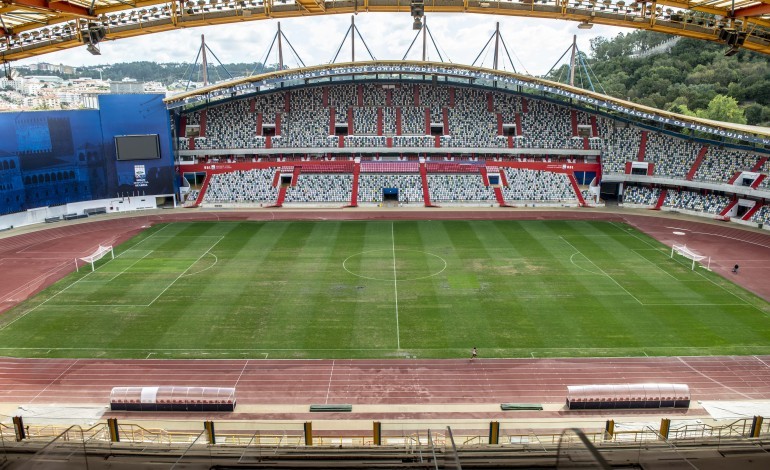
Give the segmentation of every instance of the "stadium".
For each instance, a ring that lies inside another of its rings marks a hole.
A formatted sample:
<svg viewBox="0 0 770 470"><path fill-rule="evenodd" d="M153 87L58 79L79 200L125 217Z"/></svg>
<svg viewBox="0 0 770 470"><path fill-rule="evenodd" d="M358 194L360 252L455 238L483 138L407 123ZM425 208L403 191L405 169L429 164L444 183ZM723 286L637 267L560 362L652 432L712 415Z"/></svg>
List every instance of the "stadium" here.
<svg viewBox="0 0 770 470"><path fill-rule="evenodd" d="M3 468L704 468L765 468L770 430L770 205L770 129L682 115L520 73L443 62L394 60L339 63L280 70L214 84L178 95L101 95L98 110L0 113L0 267L0 429ZM49 51L51 42L4 42L4 61ZM763 53L767 40L760 27L740 43ZM111 31L107 16L103 34L117 38L131 36L129 21ZM226 22L227 8L213 19L194 11L189 21ZM694 27L682 34L714 41L724 40ZM82 33L77 44L97 45L104 35ZM141 34L168 28L161 13ZM273 2L277 16L295 14ZM569 19L584 22L582 6ZM677 31L662 18L657 27Z"/></svg>

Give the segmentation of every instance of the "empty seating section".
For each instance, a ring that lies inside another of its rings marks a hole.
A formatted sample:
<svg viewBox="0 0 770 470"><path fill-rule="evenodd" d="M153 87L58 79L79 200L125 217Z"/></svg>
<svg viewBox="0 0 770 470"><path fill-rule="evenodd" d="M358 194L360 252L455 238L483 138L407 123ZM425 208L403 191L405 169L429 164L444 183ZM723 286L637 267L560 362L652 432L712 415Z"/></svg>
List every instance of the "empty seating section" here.
<svg viewBox="0 0 770 470"><path fill-rule="evenodd" d="M434 146L435 139L431 136L421 135L414 135L410 136L393 136L393 147L430 147Z"/></svg>
<svg viewBox="0 0 770 470"><path fill-rule="evenodd" d="M255 113L263 113L265 123L274 123L276 114L284 110L284 96L280 93L272 93L270 94L255 96Z"/></svg>
<svg viewBox="0 0 770 470"><path fill-rule="evenodd" d="M396 85L392 90L392 98L391 105L395 107L408 107L415 106L413 91L413 85L400 84L402 85Z"/></svg>
<svg viewBox="0 0 770 470"><path fill-rule="evenodd" d="M383 108L383 133L386 135L392 136L397 133L396 112L395 108L391 107Z"/></svg>
<svg viewBox="0 0 770 470"><path fill-rule="evenodd" d="M410 174L370 173L361 173L359 179L358 202L383 202L383 190L387 188L394 188L398 190L398 201L423 202L422 184L420 175L416 173Z"/></svg>
<svg viewBox="0 0 770 470"><path fill-rule="evenodd" d="M431 174L429 173L427 177L431 202L444 201L457 201L461 202L470 201L494 201L495 197L492 188L484 186L482 176L478 173L450 174Z"/></svg>
<svg viewBox="0 0 770 470"><path fill-rule="evenodd" d="M432 122L441 122L442 110L445 108L449 107L449 88L445 86L438 86L418 85L419 92L420 106L431 110L431 118Z"/></svg>
<svg viewBox="0 0 770 470"><path fill-rule="evenodd" d="M478 164L474 164L450 162L426 162L426 169L428 173L479 173L480 165ZM489 167L489 171L493 171L492 168L498 171L497 167Z"/></svg>
<svg viewBox="0 0 770 470"><path fill-rule="evenodd" d="M291 111L293 112L312 111L314 112L323 108L323 87L313 87L311 88L303 88L292 90L290 95Z"/></svg>
<svg viewBox="0 0 770 470"><path fill-rule="evenodd" d="M249 148L265 148L265 138L256 135L256 114L249 111L250 104L248 100L229 101L222 105L208 108L207 113L205 138L196 138L196 149L226 149Z"/></svg>
<svg viewBox="0 0 770 470"><path fill-rule="evenodd" d="M424 108L420 107L415 107L406 107L402 108L401 117L401 129L403 135L415 135L426 136L426 125Z"/></svg>
<svg viewBox="0 0 770 470"><path fill-rule="evenodd" d="M770 224L770 205L763 205L751 218L751 220L756 223Z"/></svg>
<svg viewBox="0 0 770 470"><path fill-rule="evenodd" d="M343 85L334 85L328 86L328 98L329 106L337 109L338 114L344 114L349 106L352 106L357 103L356 94L356 89L355 85L349 84L345 84Z"/></svg>
<svg viewBox="0 0 770 470"><path fill-rule="evenodd" d="M648 206L655 206L660 196L661 190L660 188L654 188L643 186L627 186L624 188L623 199L623 204L636 204Z"/></svg>
<svg viewBox="0 0 770 470"><path fill-rule="evenodd" d="M413 161L407 162L361 162L361 172L366 173L415 173L419 172L419 162Z"/></svg>
<svg viewBox="0 0 770 470"><path fill-rule="evenodd" d="M697 192L689 191L667 191L666 197L664 201L664 206L679 209L716 214L720 213L731 201L730 197L711 193L707 194L701 194Z"/></svg>
<svg viewBox="0 0 770 470"><path fill-rule="evenodd" d="M299 176L296 186L290 187L286 193L285 202L350 202L353 178L351 174L330 174L308 173L303 172Z"/></svg>
<svg viewBox="0 0 770 470"><path fill-rule="evenodd" d="M455 92L455 107L448 110L450 136L442 137L441 142L442 147L467 147L474 148L507 147L506 139L497 137L497 124L495 115L487 110L486 94L479 90L459 88Z"/></svg>
<svg viewBox="0 0 770 470"><path fill-rule="evenodd" d="M494 93L493 96L495 110L502 115L504 125L505 124L514 125L516 120L516 114L522 112L522 105L521 98L517 96L499 93Z"/></svg>
<svg viewBox="0 0 770 470"><path fill-rule="evenodd" d="M505 172L509 186L502 186L503 197L507 201L576 201L576 195L566 174L524 169L500 168Z"/></svg>
<svg viewBox="0 0 770 470"><path fill-rule="evenodd" d="M769 176L760 183L759 188L770 189L770 159L768 159L762 166L759 171L764 174ZM769 155L764 155L767 156Z"/></svg>
<svg viewBox="0 0 770 470"><path fill-rule="evenodd" d="M309 148L336 147L338 143L338 137L329 135L329 123L330 119L329 110L325 108L313 110L309 112L300 108L292 108L291 112L283 115L283 119L280 136L273 137L273 147L278 148Z"/></svg>
<svg viewBox="0 0 770 470"><path fill-rule="evenodd" d="M728 182L735 173L739 171L750 171L758 161L760 157L758 155L749 153L743 151L713 147L709 147L708 151L695 175L695 179L718 182Z"/></svg>
<svg viewBox="0 0 770 470"><path fill-rule="evenodd" d="M208 188L204 196L204 203L275 203L278 195L278 188L271 185L275 174L276 168L256 170L237 171L212 175Z"/></svg>
<svg viewBox="0 0 770 470"><path fill-rule="evenodd" d="M377 108L371 107L355 107L353 111L354 125L354 131L355 135L377 135Z"/></svg>
<svg viewBox="0 0 770 470"><path fill-rule="evenodd" d="M684 179L692 167L702 146L701 144L676 138L663 134L648 132L645 157L645 160L655 164L654 175L680 179Z"/></svg>
<svg viewBox="0 0 770 470"><path fill-rule="evenodd" d="M599 133L602 138L603 145L602 150L602 170L605 174L610 173L621 174L625 173L625 163L628 161L636 161L638 156L641 140L641 130L633 126L600 117L597 121Z"/></svg>
<svg viewBox="0 0 770 470"><path fill-rule="evenodd" d="M572 148L573 144L570 111L566 108L547 102L530 100L528 104L528 112L522 115L523 138L518 142L517 146L523 148ZM582 139L574 139L579 141L578 148L582 148Z"/></svg>
<svg viewBox="0 0 770 470"><path fill-rule="evenodd" d="M200 110L195 111L188 112L185 116L186 116L186 124L191 126L195 126L200 125Z"/></svg>
<svg viewBox="0 0 770 470"><path fill-rule="evenodd" d="M367 135L346 136L344 141L346 147L376 148L385 147L387 143L387 137L383 136Z"/></svg>
<svg viewBox="0 0 770 470"><path fill-rule="evenodd" d="M362 85L363 106L368 107L382 107L386 106L386 92L382 85L371 84L367 83Z"/></svg>

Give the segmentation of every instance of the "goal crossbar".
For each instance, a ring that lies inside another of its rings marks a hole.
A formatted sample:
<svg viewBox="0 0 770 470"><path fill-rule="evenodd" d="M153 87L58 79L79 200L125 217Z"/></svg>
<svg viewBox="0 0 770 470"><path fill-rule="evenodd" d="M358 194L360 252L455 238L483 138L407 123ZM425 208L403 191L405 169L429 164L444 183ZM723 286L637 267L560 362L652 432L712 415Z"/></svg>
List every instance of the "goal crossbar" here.
<svg viewBox="0 0 770 470"><path fill-rule="evenodd" d="M91 265L92 273L95 269L94 263L99 260L103 258L108 252L111 256L111 259L114 259L114 252L112 246L105 246L99 245L96 251L89 255L85 257L78 258L79 260ZM79 271L78 264L76 258L76 270Z"/></svg>
<svg viewBox="0 0 770 470"><path fill-rule="evenodd" d="M673 258L676 253L688 259L692 260L692 264L691 269L695 270L695 264L698 263L703 265L702 261L707 260L705 268L710 270L710 256L701 255L691 250L685 245L679 245L673 244L670 257Z"/></svg>

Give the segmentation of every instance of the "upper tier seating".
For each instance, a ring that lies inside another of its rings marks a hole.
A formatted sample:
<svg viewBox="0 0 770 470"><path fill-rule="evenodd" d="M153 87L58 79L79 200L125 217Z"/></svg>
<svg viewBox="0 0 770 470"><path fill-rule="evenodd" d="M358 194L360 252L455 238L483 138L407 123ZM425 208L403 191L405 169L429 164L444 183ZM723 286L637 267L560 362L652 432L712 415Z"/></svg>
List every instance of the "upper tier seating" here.
<svg viewBox="0 0 770 470"><path fill-rule="evenodd" d="M641 135L641 130L635 127L604 118L598 118L597 123L603 144L602 151L602 171L606 174L621 174L625 173L625 163L628 161L636 161L640 147Z"/></svg>
<svg viewBox="0 0 770 470"><path fill-rule="evenodd" d="M377 135L377 108L369 107L353 107L354 127L354 135Z"/></svg>
<svg viewBox="0 0 770 470"><path fill-rule="evenodd" d="M459 88L455 92L455 107L448 109L448 117L450 136L442 137L441 141L442 147L461 147L472 148L507 147L506 139L498 139L496 119L493 114L487 111L485 93L479 90ZM442 121L444 117L440 115L437 120Z"/></svg>
<svg viewBox="0 0 770 470"><path fill-rule="evenodd" d="M692 167L695 162L702 145L694 142L668 136L670 135L648 132L645 160L654 164L654 175L668 177L678 179L684 179Z"/></svg>
<svg viewBox="0 0 770 470"><path fill-rule="evenodd" d="M758 161L760 157L758 155L738 150L713 147L709 147L708 151L695 175L695 179L717 182L728 182L736 172L751 170Z"/></svg>
<svg viewBox="0 0 770 470"><path fill-rule="evenodd" d="M368 107L386 107L386 90L380 85L367 83L362 85L363 102L363 106Z"/></svg>
<svg viewBox="0 0 770 470"><path fill-rule="evenodd" d="M582 148L582 139L573 139L571 123L571 115L568 109L549 102L530 100L528 106L528 112L522 115L523 138L517 140L517 147L526 148Z"/></svg>

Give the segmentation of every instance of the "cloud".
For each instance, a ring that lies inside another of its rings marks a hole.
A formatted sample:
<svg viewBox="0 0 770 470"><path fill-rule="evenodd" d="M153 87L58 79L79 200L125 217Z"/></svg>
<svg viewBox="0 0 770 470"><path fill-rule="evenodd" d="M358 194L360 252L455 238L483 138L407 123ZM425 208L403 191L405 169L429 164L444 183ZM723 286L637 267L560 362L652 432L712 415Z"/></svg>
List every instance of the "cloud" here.
<svg viewBox="0 0 770 470"><path fill-rule="evenodd" d="M495 23L499 21L501 34L517 70L537 75L546 73L571 43L573 35L577 35L578 47L585 52L590 52L590 39L599 36L612 37L625 29L615 27L595 25L592 30L579 30L577 22L543 19L470 14L431 13L426 15L428 26L443 57L457 63L471 64L495 30ZM106 41L101 44L102 56L92 56L82 47L18 61L19 65L40 62L62 63L77 66L146 60L160 62L194 62L199 47L201 34L205 35L207 45L223 63L263 61L276 31L277 20L262 20L243 23L182 29L115 41ZM280 19L282 30L306 65L328 63L334 56L351 22L349 15L331 15ZM406 13L371 13L356 15L355 22L372 53L378 59L400 60L415 37L410 16ZM488 51L480 56L476 64L492 68L493 43L489 44ZM422 38L418 37L407 59L420 60L422 52ZM356 60L370 60L360 38L356 35ZM300 65L287 45L283 44L284 62L293 67ZM349 35L337 61L349 61L351 56ZM508 59L501 47L500 68L511 70ZM429 39L427 55L429 60L440 60ZM267 63L278 62L276 44Z"/></svg>

